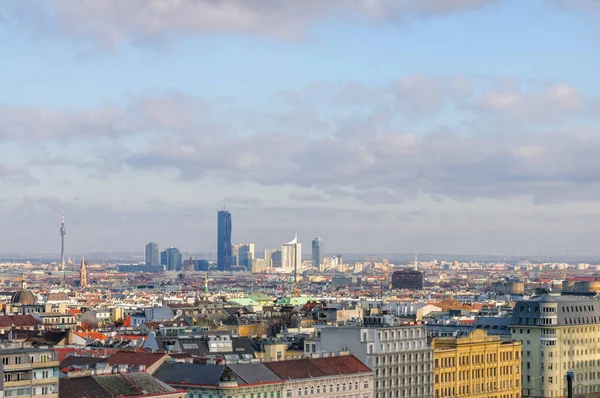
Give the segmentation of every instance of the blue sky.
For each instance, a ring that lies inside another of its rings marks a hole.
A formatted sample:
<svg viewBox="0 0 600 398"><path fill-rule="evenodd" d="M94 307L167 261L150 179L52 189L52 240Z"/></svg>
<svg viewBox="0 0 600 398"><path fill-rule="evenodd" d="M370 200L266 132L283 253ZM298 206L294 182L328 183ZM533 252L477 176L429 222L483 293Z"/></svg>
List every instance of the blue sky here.
<svg viewBox="0 0 600 398"><path fill-rule="evenodd" d="M216 211L225 204L233 213L234 242L253 242L260 248L276 247L297 232L306 247L317 234L325 238L327 251L498 253L596 254L600 161L595 158L600 145L600 84L596 72L600 63L600 7L592 0L433 0L231 1L227 2L136 0L128 2L59 0L22 2L11 0L0 3L0 181L1 252L55 252L60 209L65 209L70 226L68 252L135 250L154 239L162 246L176 245L185 251L207 251L215 247Z"/></svg>

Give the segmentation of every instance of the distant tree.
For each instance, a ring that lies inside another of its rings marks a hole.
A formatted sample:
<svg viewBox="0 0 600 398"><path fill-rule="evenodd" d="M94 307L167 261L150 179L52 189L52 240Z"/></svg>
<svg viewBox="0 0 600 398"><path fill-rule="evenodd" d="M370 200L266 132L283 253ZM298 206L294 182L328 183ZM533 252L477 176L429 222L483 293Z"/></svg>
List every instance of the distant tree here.
<svg viewBox="0 0 600 398"><path fill-rule="evenodd" d="M441 311L447 311L451 309L455 309L462 308L462 306L457 300L452 297L447 297L440 301L435 304L443 310Z"/></svg>
<svg viewBox="0 0 600 398"><path fill-rule="evenodd" d="M274 337L281 332L282 329L286 328L295 327L295 321L293 316L290 312L286 312L281 314L279 317L275 317L270 319L266 321L264 326L266 337Z"/></svg>

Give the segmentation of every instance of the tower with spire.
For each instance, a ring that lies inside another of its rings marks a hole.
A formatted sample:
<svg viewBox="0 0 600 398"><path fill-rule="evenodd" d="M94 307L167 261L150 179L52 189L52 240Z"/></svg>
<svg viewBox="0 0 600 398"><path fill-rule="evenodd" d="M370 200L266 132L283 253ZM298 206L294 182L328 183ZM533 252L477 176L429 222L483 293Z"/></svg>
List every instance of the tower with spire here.
<svg viewBox="0 0 600 398"><path fill-rule="evenodd" d="M208 284L208 274L205 274L204 283L204 293L207 294L209 293Z"/></svg>
<svg viewBox="0 0 600 398"><path fill-rule="evenodd" d="M85 288L87 285L87 273L85 264L85 260L83 256L82 255L82 259L80 271L80 286L81 288Z"/></svg>
<svg viewBox="0 0 600 398"><path fill-rule="evenodd" d="M61 237L61 271L64 272L65 270L65 263L64 242L64 238L66 234L64 209L62 212L61 221L60 233Z"/></svg>

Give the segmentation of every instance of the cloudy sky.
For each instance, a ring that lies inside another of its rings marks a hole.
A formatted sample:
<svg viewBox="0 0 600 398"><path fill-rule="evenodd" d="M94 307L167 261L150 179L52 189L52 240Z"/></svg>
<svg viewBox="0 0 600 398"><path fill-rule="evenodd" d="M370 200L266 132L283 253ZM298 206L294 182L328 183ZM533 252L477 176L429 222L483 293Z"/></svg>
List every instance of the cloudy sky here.
<svg viewBox="0 0 600 398"><path fill-rule="evenodd" d="M376 252L600 254L600 2L592 0L227 0L3 0L0 9L0 252L50 252L58 250L60 213L64 207L68 221L67 252L140 251L149 240L191 251L212 250L216 244L216 211L225 206L232 212L235 242L254 242L260 249L291 240L296 230L307 249L313 237L322 235L328 252Z"/></svg>

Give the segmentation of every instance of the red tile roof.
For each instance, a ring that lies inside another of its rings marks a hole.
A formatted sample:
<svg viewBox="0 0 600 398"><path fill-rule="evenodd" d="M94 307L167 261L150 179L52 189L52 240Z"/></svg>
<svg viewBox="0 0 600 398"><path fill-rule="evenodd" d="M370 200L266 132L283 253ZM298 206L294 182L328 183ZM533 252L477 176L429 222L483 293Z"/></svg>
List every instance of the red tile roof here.
<svg viewBox="0 0 600 398"><path fill-rule="evenodd" d="M105 341L110 337L102 333L93 331L81 331L79 332L74 332L72 333L84 339L90 338L91 339Z"/></svg>
<svg viewBox="0 0 600 398"><path fill-rule="evenodd" d="M371 372L370 368L353 355L344 355L340 356L325 358L317 358L309 359L327 375L352 374L367 372Z"/></svg>
<svg viewBox="0 0 600 398"><path fill-rule="evenodd" d="M354 374L368 372L372 370L351 354L341 356L322 358L308 358L304 359L269 362L265 363L266 366L281 378L285 380L290 379L299 379L315 377L331 376L343 374Z"/></svg>
<svg viewBox="0 0 600 398"><path fill-rule="evenodd" d="M0 327L33 327L43 324L30 314L25 315L14 315L0 316Z"/></svg>

